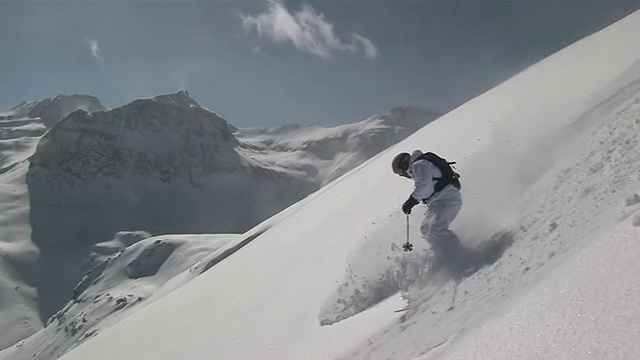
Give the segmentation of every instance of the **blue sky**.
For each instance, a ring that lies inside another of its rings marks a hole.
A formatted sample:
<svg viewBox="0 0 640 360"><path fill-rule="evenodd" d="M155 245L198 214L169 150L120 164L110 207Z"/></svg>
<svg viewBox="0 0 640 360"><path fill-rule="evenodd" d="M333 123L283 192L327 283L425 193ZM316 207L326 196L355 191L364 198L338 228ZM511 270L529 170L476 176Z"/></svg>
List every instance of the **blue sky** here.
<svg viewBox="0 0 640 360"><path fill-rule="evenodd" d="M326 126L352 122L406 104L447 111L492 87L538 60L604 27L640 7L640 0L615 1L322 1L130 1L0 2L0 109L7 109L22 101L54 96L61 93L82 93L97 96L108 107L120 106L136 98L186 89L198 101L239 127L272 127L289 123L312 123Z"/></svg>

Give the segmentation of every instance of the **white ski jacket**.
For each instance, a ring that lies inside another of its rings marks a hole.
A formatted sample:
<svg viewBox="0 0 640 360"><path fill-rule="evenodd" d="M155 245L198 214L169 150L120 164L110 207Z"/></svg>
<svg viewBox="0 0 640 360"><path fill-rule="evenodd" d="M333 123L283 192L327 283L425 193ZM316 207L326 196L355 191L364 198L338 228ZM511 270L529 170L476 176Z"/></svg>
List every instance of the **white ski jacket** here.
<svg viewBox="0 0 640 360"><path fill-rule="evenodd" d="M437 181L433 178L438 178L442 176L441 171L429 161L424 159L416 161L414 160L424 153L418 149L412 152L410 159L410 166L407 172L409 176L413 179L415 188L411 195L417 200L420 201L430 198L434 193L434 188ZM447 185L448 187L452 185Z"/></svg>

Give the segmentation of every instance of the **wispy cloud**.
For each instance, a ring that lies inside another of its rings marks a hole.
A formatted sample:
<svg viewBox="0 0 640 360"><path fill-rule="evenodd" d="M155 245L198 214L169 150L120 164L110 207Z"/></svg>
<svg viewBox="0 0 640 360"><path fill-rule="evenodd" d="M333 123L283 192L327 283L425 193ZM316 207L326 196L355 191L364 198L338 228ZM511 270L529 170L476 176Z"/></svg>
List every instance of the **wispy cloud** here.
<svg viewBox="0 0 640 360"><path fill-rule="evenodd" d="M88 44L91 54L98 62L102 63L106 62L102 56L101 50L100 48L97 40L92 38L86 38L84 42Z"/></svg>
<svg viewBox="0 0 640 360"><path fill-rule="evenodd" d="M268 56L268 54L259 46L257 46L253 48L252 51L255 55L264 56Z"/></svg>
<svg viewBox="0 0 640 360"><path fill-rule="evenodd" d="M242 26L248 34L254 29L260 37L264 36L277 43L284 43L289 42L302 51L327 59L331 58L333 52L338 51L357 53L361 53L369 59L377 58L379 52L375 45L368 39L358 34L353 33L348 35L346 40L341 40L335 32L333 25L326 20L323 14L317 12L309 5L303 5L299 11L291 13L280 0L268 0L268 10L255 16L249 15L241 15Z"/></svg>
<svg viewBox="0 0 640 360"><path fill-rule="evenodd" d="M356 34L352 34L353 39L361 44L363 48L365 56L368 58L372 59L376 58L379 54L379 51L375 45L368 39L360 35Z"/></svg>

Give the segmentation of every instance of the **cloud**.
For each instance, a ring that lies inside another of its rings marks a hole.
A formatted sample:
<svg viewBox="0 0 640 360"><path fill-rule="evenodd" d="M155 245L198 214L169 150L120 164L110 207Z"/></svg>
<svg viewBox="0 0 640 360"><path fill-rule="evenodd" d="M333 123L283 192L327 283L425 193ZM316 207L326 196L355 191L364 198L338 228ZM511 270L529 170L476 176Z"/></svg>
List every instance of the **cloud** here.
<svg viewBox="0 0 640 360"><path fill-rule="evenodd" d="M363 47L364 53L366 57L372 59L376 58L379 54L379 51L375 45L368 39L360 35L356 34L352 34L352 36L355 41L360 43Z"/></svg>
<svg viewBox="0 0 640 360"><path fill-rule="evenodd" d="M90 49L91 53L91 54L98 62L103 63L105 62L104 57L103 59L102 54L98 43L96 39L88 38L86 38L85 41L88 45Z"/></svg>
<svg viewBox="0 0 640 360"><path fill-rule="evenodd" d="M368 39L358 34L353 33L348 36L348 41L343 41L337 36L331 23L327 22L323 14L319 14L309 5L303 5L299 11L291 13L280 0L268 0L268 9L264 12L254 16L248 15L241 15L242 26L248 34L254 29L260 37L266 37L277 43L283 43L290 42L300 50L330 60L334 51L340 51L354 53L363 53L365 57L372 59L377 57L379 52L375 45Z"/></svg>
<svg viewBox="0 0 640 360"><path fill-rule="evenodd" d="M252 49L252 51L253 53L260 56L268 56L268 54L259 46L257 46Z"/></svg>

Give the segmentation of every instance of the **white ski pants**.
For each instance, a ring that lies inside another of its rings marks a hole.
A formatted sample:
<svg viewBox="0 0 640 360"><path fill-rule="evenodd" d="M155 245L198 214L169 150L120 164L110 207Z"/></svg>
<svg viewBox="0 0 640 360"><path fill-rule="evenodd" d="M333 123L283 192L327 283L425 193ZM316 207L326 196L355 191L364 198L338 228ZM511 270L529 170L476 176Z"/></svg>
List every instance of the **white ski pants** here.
<svg viewBox="0 0 640 360"><path fill-rule="evenodd" d="M434 251L446 251L454 248L459 245L459 238L448 228L461 210L462 202L461 194L459 190L450 184L434 196L427 202L428 210L423 221L420 229L423 236L431 245Z"/></svg>

